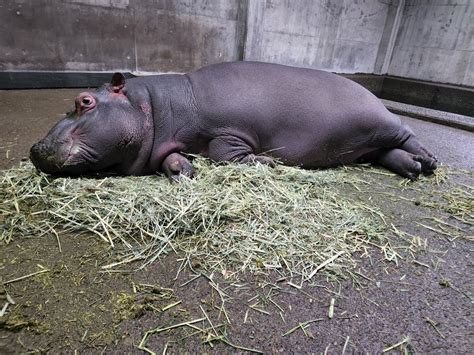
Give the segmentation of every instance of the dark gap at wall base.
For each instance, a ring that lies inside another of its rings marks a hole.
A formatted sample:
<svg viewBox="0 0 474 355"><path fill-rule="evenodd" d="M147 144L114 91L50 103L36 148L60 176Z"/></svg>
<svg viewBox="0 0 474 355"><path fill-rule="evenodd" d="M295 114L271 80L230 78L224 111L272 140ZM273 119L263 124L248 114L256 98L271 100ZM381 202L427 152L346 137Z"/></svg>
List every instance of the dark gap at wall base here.
<svg viewBox="0 0 474 355"><path fill-rule="evenodd" d="M381 98L413 105L430 108L436 110L454 113L474 117L474 88L450 85L432 83L387 76L384 80L381 93L377 96Z"/></svg>
<svg viewBox="0 0 474 355"><path fill-rule="evenodd" d="M0 90L7 89L48 89L71 88L95 88L110 82L114 72L44 72L0 72ZM131 78L135 76L128 72L123 72L125 78Z"/></svg>
<svg viewBox="0 0 474 355"><path fill-rule="evenodd" d="M380 98L404 103L467 116L474 116L474 88L419 81L382 75L364 74L342 74L348 78L359 83ZM0 72L0 90L7 89L41 89L64 88L94 88L110 82L113 72ZM135 76L129 72L123 72L127 79Z"/></svg>
<svg viewBox="0 0 474 355"><path fill-rule="evenodd" d="M364 74L344 74L342 75L358 83L368 89L379 98L432 109L441 111L454 113L466 116L474 117L474 88L470 87L442 84L382 75Z"/></svg>

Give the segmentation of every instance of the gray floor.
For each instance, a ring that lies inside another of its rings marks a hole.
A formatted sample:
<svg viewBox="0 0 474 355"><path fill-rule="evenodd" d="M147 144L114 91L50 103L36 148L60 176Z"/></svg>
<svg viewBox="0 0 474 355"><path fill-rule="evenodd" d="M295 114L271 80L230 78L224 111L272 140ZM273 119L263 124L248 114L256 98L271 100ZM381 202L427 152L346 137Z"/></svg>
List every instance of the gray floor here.
<svg viewBox="0 0 474 355"><path fill-rule="evenodd" d="M474 170L474 133L433 123L402 116L402 120L410 126L425 146L429 148L438 158L441 163L447 165L458 168Z"/></svg>

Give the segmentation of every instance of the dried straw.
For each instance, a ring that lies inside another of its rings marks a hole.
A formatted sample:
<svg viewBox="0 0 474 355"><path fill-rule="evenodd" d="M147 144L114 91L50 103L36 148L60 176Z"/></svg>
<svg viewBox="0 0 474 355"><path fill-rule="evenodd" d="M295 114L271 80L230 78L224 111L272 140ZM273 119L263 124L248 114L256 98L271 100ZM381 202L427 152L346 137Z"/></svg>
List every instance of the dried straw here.
<svg viewBox="0 0 474 355"><path fill-rule="evenodd" d="M30 163L4 172L0 177L0 222L2 229L0 240L7 242L16 236L46 234L59 240L56 231L72 233L92 233L119 252L118 261L103 267L117 269L132 261L140 260L143 267L172 251L185 255L183 261L191 267L198 264L206 272L218 271L227 278L244 271L267 273L270 269L308 281L316 272L323 272L329 276L344 276L346 270L354 266L353 254L373 246L380 246L388 259L397 255L388 242L384 215L374 206L351 199L343 191L368 184L355 173L359 168L345 168L316 171L280 166L273 169L262 165L251 166L235 164L216 165L198 157L194 162L199 174L194 180L184 178L179 184L172 184L162 176L88 178L55 178L37 172ZM456 203L449 203L450 212L469 222L471 215L472 197L455 190ZM423 205L428 206L433 202L423 201ZM382 170L368 169L378 173Z"/></svg>

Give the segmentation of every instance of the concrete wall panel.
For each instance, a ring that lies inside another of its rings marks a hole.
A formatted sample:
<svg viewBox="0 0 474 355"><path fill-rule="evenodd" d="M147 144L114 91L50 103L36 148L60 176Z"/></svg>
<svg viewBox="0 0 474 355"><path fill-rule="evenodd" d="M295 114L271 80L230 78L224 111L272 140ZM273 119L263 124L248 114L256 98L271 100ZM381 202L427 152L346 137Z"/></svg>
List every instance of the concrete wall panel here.
<svg viewBox="0 0 474 355"><path fill-rule="evenodd" d="M253 59L322 69L346 73L361 72L370 73L374 71L374 66L388 11L390 5L376 1L303 0L299 1L267 0L263 9L258 9L262 13L258 22L253 21L249 22L249 32L252 36L248 41L246 49L246 59ZM254 26L260 27L261 35L256 37Z"/></svg>
<svg viewBox="0 0 474 355"><path fill-rule="evenodd" d="M470 58L469 60L468 69L465 74L463 80L463 84L471 86L474 86L474 51L470 53Z"/></svg>
<svg viewBox="0 0 474 355"><path fill-rule="evenodd" d="M466 1L442 1L409 1L405 8L400 29L388 73L392 75L417 79L467 85L474 85L472 78L472 67L470 63L474 47L474 3Z"/></svg>
<svg viewBox="0 0 474 355"><path fill-rule="evenodd" d="M134 24L126 10L113 7L88 6L83 4L69 4L65 6L58 6L58 1L48 0L22 1L5 0L1 2L0 17L0 50L1 54L0 70L89 70L94 71L135 68L134 41Z"/></svg>
<svg viewBox="0 0 474 355"><path fill-rule="evenodd" d="M240 9L238 0L179 0L175 1L133 0L5 0L0 3L0 70L111 71L115 70L164 72L171 71L187 71L210 63L240 59L241 55L239 45L240 27L238 22Z"/></svg>
<svg viewBox="0 0 474 355"><path fill-rule="evenodd" d="M222 1L193 1L197 6L185 5L191 1L180 1L167 6L157 6L152 10L148 7L135 7L137 20L136 30L137 70L142 71L189 71L208 64L239 59L238 46L236 38L238 29L237 14L238 2ZM203 5L211 3L209 7Z"/></svg>
<svg viewBox="0 0 474 355"><path fill-rule="evenodd" d="M115 71L179 72L188 71L212 63L242 59L264 61L314 68L343 73L367 73L386 74L417 79L474 86L474 0L1 0L0 5L0 70L7 71L23 70L80 71Z"/></svg>

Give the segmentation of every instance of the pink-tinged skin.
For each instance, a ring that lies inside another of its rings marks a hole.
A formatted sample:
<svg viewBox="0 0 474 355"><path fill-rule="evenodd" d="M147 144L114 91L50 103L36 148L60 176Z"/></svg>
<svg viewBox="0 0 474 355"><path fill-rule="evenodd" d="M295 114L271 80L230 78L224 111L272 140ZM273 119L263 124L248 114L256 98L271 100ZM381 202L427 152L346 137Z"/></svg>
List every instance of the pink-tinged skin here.
<svg viewBox="0 0 474 355"><path fill-rule="evenodd" d="M114 74L111 84L103 86L96 91L81 93L76 99L76 109L55 125L44 139L31 148L31 160L41 170L48 173L73 175L109 171L125 175L139 175L163 172L173 180L178 180L181 175L191 176L195 174L192 164L183 154L201 154L215 161L256 162L273 165L275 157L284 164L306 168L322 168L357 162L372 162L380 164L402 176L414 179L421 173L430 174L436 169L436 157L423 147L409 127L401 123L398 117L390 113L376 97L359 85L347 79L325 72L263 63L236 62L212 65L186 75L164 75L136 78L125 81L121 74Z"/></svg>

